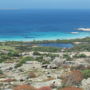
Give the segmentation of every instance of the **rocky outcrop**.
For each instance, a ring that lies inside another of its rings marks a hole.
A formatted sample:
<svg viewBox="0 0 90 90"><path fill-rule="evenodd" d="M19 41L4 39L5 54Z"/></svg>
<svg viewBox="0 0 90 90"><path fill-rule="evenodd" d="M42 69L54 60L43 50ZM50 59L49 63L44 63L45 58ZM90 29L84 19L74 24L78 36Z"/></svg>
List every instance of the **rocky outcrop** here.
<svg viewBox="0 0 90 90"><path fill-rule="evenodd" d="M82 88L84 88L84 90L90 90L90 78L82 80L81 85L82 83Z"/></svg>

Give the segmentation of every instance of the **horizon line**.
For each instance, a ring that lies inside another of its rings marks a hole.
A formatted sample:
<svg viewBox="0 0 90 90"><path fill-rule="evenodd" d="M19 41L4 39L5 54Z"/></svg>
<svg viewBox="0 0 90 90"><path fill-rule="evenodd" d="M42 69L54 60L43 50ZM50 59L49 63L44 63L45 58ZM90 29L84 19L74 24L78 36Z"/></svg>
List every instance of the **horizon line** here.
<svg viewBox="0 0 90 90"><path fill-rule="evenodd" d="M70 8L66 9L68 8L37 8L39 9L35 8L0 8L0 10L90 10L90 9L85 9L87 8L83 9L85 8L79 9L81 8L77 9L73 8L74 9Z"/></svg>

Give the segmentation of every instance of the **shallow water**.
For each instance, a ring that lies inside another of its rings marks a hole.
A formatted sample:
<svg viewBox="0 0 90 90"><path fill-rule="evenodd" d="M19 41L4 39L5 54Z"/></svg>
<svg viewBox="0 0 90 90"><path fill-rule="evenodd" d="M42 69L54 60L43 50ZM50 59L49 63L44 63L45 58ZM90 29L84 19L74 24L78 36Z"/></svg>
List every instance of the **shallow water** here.
<svg viewBox="0 0 90 90"><path fill-rule="evenodd" d="M39 46L50 47L55 47L68 48L72 48L74 45L70 43L46 43L44 44L38 44Z"/></svg>

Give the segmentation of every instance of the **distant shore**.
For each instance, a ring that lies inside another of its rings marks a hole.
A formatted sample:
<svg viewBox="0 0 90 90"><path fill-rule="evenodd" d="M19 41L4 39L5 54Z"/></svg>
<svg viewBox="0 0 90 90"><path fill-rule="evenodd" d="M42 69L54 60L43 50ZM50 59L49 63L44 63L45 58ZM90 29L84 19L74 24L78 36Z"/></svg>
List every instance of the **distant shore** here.
<svg viewBox="0 0 90 90"><path fill-rule="evenodd" d="M90 31L90 28L79 28L76 30L83 31Z"/></svg>
<svg viewBox="0 0 90 90"><path fill-rule="evenodd" d="M9 40L11 39L7 40L0 40L0 42L58 42L58 41L62 43L65 42L63 43L68 43L69 40L71 42L73 40L83 40L84 38L88 38L86 37L80 37L78 38L73 38L61 39L55 38L57 39L47 39L49 38L43 39L30 39L32 40L26 39L15 39Z"/></svg>
<svg viewBox="0 0 90 90"><path fill-rule="evenodd" d="M86 38L82 38L68 39L63 39L49 40L39 40L25 41L20 41L22 40L18 41L13 40L9 41L11 40L4 41L0 41L1 44L2 42L5 43L6 42L7 43L11 42L12 44L15 43L19 43L17 44L21 43L19 44L23 43L21 44L26 43L36 44L47 43L66 43L79 44L81 42L90 42L90 37L84 37Z"/></svg>

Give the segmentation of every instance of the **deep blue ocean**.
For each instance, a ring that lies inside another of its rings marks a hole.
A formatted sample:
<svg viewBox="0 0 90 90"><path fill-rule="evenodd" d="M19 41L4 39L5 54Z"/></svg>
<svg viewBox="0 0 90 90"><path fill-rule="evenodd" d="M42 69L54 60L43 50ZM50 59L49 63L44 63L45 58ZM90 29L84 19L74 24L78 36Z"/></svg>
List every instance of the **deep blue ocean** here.
<svg viewBox="0 0 90 90"><path fill-rule="evenodd" d="M47 40L64 39L77 38L81 38L90 36L90 32L80 31L77 30L77 28L90 28L90 10L0 10L0 40L18 40L28 41L33 40ZM78 32L76 33L71 33L73 32Z"/></svg>

